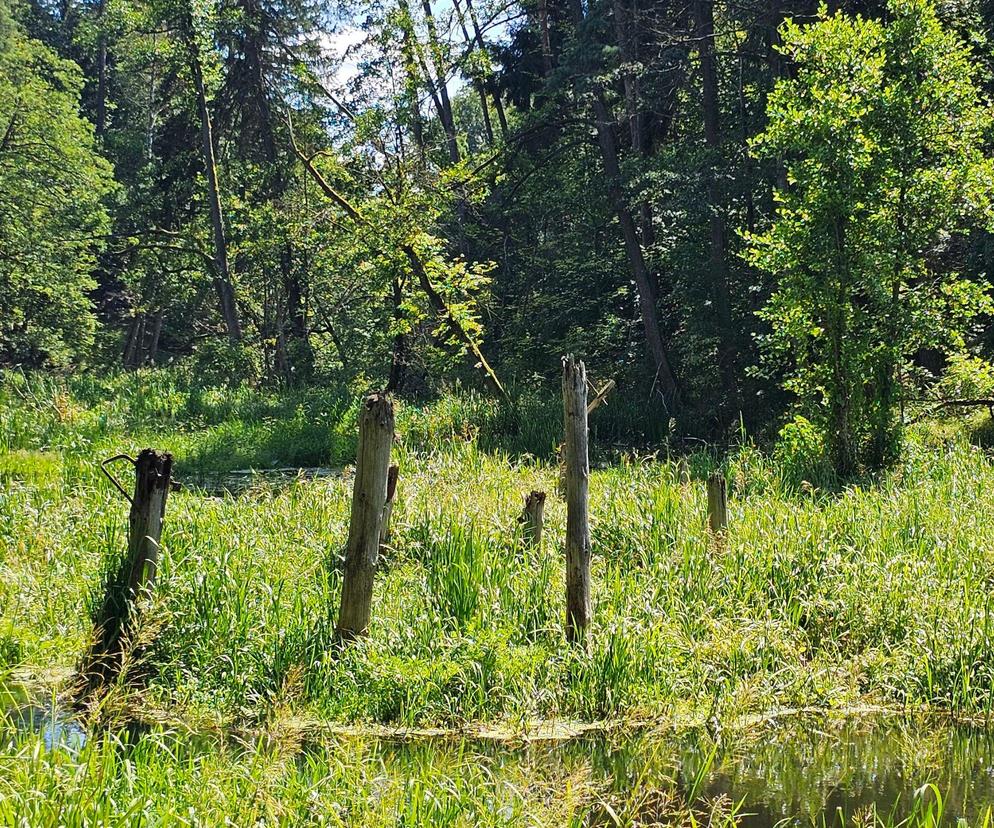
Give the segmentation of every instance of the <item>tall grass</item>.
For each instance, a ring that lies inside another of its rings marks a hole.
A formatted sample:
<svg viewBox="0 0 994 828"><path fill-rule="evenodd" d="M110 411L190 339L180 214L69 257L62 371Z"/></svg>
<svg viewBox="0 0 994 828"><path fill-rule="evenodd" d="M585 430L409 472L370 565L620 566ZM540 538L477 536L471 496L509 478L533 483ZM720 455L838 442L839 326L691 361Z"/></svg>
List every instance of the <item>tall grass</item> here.
<svg viewBox="0 0 994 828"><path fill-rule="evenodd" d="M402 468L392 544L378 572L370 636L344 651L332 641L351 486L351 475L258 486L237 497L212 497L195 488L170 496L160 569L156 634L146 652L152 679L145 692L126 701L132 707L223 723L271 720L291 708L299 715L343 722L384 722L427 726L475 721L522 723L539 718L591 719L678 716L724 719L781 706L926 705L971 715L988 716L994 687L994 646L991 631L994 466L961 436L940 440L919 433L901 466L878 479L837 491L785 472L784 463L747 445L723 459L704 451L689 457L692 479L684 483L663 449L649 456L631 453L591 473L594 621L587 649L570 649L563 641L563 503L553 496L559 471L548 456L510 450L483 436L504 415L489 401L466 394L427 406L401 406L398 458ZM0 473L0 675L14 670L46 680L74 666L90 635L84 609L108 560L123 548L127 507L96 471L100 457L150 444L177 452L182 477L248 465L335 465L350 459L355 399L341 391L314 391L284 400L251 388L201 389L177 372L147 372L125 378L57 380L13 375L2 383ZM721 468L731 484L731 529L719 543L705 534L703 476ZM543 548L524 548L516 524L524 494L535 487L550 492ZM551 404L526 441L555 443L559 412Z"/></svg>

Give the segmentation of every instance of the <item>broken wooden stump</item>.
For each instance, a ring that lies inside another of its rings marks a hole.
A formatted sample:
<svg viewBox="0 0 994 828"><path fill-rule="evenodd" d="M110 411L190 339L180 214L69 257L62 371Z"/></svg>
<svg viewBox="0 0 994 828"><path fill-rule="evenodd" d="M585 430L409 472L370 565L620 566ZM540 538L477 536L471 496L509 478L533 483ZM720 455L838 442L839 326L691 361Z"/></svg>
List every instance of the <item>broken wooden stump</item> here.
<svg viewBox="0 0 994 828"><path fill-rule="evenodd" d="M707 480L707 502L708 524L710 532L716 535L723 533L727 528L728 524L727 503L727 486L725 476L719 473L714 473Z"/></svg>
<svg viewBox="0 0 994 828"><path fill-rule="evenodd" d="M386 394L376 393L365 398L359 417L359 438L352 504L337 632L340 638L347 640L363 634L369 625L375 568L377 563L387 494L391 448L394 435L394 405Z"/></svg>
<svg viewBox="0 0 994 828"><path fill-rule="evenodd" d="M590 573L591 548L589 525L589 474L586 371L584 363L571 355L563 357L563 390L565 433L564 456L567 509L566 544L566 638L572 642L581 641L591 618Z"/></svg>
<svg viewBox="0 0 994 828"><path fill-rule="evenodd" d="M88 692L117 679L124 666L126 650L133 645L142 604L150 597L156 576L163 522L168 494L173 487L171 454L146 448L134 460L122 454L103 463L103 470L114 484L131 502L127 552L117 565L109 567L104 586L104 596L94 615L95 640L80 670ZM126 458L133 463L135 471L134 495L130 496L106 468L108 462Z"/></svg>
<svg viewBox="0 0 994 828"><path fill-rule="evenodd" d="M522 537L526 546L540 547L541 543L544 521L544 510L546 495L545 491L533 490L525 497L523 510L518 520L522 527Z"/></svg>

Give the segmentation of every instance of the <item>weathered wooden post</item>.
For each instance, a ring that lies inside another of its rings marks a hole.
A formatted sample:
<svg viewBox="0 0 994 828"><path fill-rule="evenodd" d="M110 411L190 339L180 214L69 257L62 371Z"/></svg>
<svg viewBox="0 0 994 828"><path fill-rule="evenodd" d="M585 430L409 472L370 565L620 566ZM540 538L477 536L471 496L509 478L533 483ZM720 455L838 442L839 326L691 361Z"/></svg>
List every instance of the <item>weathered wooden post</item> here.
<svg viewBox="0 0 994 828"><path fill-rule="evenodd" d="M138 601L150 595L157 571L163 522L168 494L173 485L171 477L172 454L148 448L141 451L134 463L135 471L135 493L131 498L108 472L109 477L131 502L127 554L116 568L111 570L106 583L103 601L94 618L96 637L82 671L89 689L113 679L122 669L124 644L136 628ZM121 455L114 459L131 459Z"/></svg>
<svg viewBox="0 0 994 828"><path fill-rule="evenodd" d="M522 532L525 545L539 547L541 543L544 521L544 507L546 499L545 491L532 490L525 498L523 509L518 521L522 526Z"/></svg>
<svg viewBox="0 0 994 828"><path fill-rule="evenodd" d="M566 543L566 630L568 641L580 641L591 619L589 506L588 499L589 477L586 372L584 363L570 355L563 358L563 387L565 434L564 450L567 510Z"/></svg>
<svg viewBox="0 0 994 828"><path fill-rule="evenodd" d="M379 551L382 554L390 539L392 510L393 508L399 472L399 468L398 464L390 464L387 475L386 494L379 536Z"/></svg>
<svg viewBox="0 0 994 828"><path fill-rule="evenodd" d="M710 531L716 535L725 531L728 525L727 506L727 490L725 476L719 473L714 473L707 480L708 523Z"/></svg>
<svg viewBox="0 0 994 828"><path fill-rule="evenodd" d="M339 637L348 640L364 633L369 623L374 574L377 561L387 490L389 460L394 431L394 406L386 394L376 392L365 399L359 416L359 441L341 599L337 628Z"/></svg>

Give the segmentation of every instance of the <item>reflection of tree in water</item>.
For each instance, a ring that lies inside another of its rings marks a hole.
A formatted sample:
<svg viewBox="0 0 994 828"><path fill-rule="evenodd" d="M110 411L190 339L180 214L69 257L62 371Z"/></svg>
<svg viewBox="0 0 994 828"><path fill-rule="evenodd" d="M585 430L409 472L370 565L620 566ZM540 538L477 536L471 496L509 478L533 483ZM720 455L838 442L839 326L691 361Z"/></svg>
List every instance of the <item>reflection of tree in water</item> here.
<svg viewBox="0 0 994 828"><path fill-rule="evenodd" d="M724 797L728 803L742 803L737 812L745 828L773 828L776 824L838 826L875 811L884 822L898 822L909 814L916 791L928 782L936 786L944 798L944 821L951 826L959 816L973 824L994 801L994 734L966 726L950 727L937 722L891 719L836 721L812 715L735 733L723 732L718 749L708 734L675 735L648 731L583 737L568 741L514 746L492 742L413 742L386 748L387 766L402 774L414 764L439 763L448 752L454 765L470 760L496 777L525 782L532 795L555 797L565 779L587 782L588 789L623 802L672 803L678 809L699 776L703 780L698 792L698 805Z"/></svg>
<svg viewBox="0 0 994 828"><path fill-rule="evenodd" d="M839 726L808 720L747 736L725 749L708 786L708 793L726 793L736 800L745 799L744 811L756 814L744 821L750 825L770 825L783 818L805 824L837 821L840 810L847 820L855 813L875 807L879 815L907 816L916 790L928 782L937 785L945 800L945 816L951 821L960 816L971 819L994 802L994 777L989 769L994 752L990 735L972 728L937 728L896 722L884 723L848 722Z"/></svg>

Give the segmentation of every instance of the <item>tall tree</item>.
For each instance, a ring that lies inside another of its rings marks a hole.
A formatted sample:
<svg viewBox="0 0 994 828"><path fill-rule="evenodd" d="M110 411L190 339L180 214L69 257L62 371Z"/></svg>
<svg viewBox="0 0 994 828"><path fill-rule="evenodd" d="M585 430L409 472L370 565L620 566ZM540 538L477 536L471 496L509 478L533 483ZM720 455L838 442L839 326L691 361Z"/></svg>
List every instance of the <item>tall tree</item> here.
<svg viewBox="0 0 994 828"><path fill-rule="evenodd" d="M88 295L94 286L92 275L109 221L102 199L114 189L110 166L97 154L92 125L78 115L83 80L77 65L62 59L37 40L29 38L11 16L6 0L0 0L0 364L62 364L83 356L94 332L93 308Z"/></svg>
<svg viewBox="0 0 994 828"><path fill-rule="evenodd" d="M180 26L195 94L200 123L200 147L207 189L207 195L213 242L213 281L226 331L230 344L238 345L242 337L241 326L229 264L228 250L215 152L215 140L204 75L203 59L200 41L206 34L202 31L201 21L195 17L189 0L183 0L186 4L181 12Z"/></svg>
<svg viewBox="0 0 994 828"><path fill-rule="evenodd" d="M960 348L970 318L989 305L983 282L960 278L946 258L951 240L977 222L991 225L994 167L981 148L993 117L976 89L970 50L942 26L928 0L890 0L888 23L836 14L807 27L788 22L783 31L786 51L796 68L795 78L780 81L769 101L769 124L756 143L761 152L787 157L789 188L781 193L775 222L766 233L752 237L752 262L777 277L779 287L762 313L773 327L765 343L776 361L786 358L794 365L785 383L824 432L837 470L846 475L863 465L879 465L894 455L902 425L897 415L902 368L920 347Z"/></svg>

